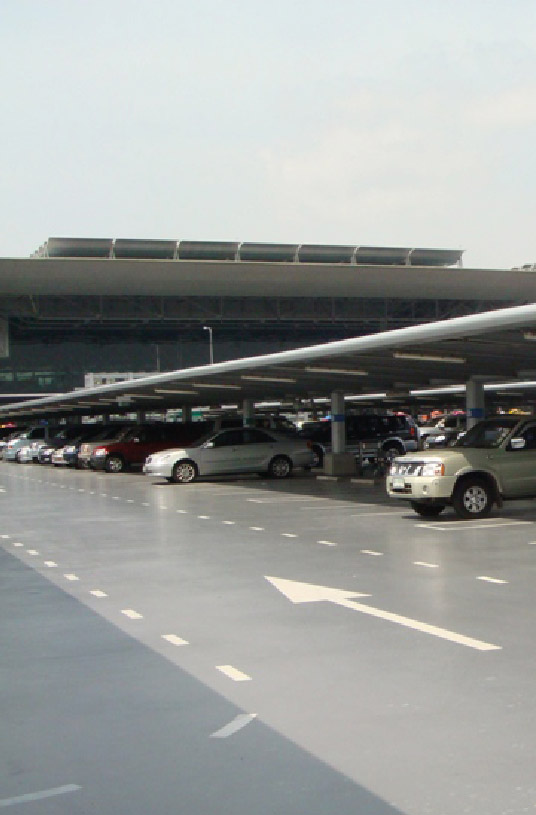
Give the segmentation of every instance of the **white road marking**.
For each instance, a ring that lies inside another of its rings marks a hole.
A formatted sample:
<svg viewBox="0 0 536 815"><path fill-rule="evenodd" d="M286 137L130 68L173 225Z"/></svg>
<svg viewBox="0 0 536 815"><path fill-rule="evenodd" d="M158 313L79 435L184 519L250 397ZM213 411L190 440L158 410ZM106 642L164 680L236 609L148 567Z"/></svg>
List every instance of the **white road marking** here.
<svg viewBox="0 0 536 815"><path fill-rule="evenodd" d="M85 492L85 489L84 488L80 488L79 487L78 492Z"/></svg>
<svg viewBox="0 0 536 815"><path fill-rule="evenodd" d="M476 579L487 582L498 584L506 584L509 582L506 580L497 578L493 578L488 576L478 576Z"/></svg>
<svg viewBox="0 0 536 815"><path fill-rule="evenodd" d="M151 505L147 502L142 502L142 504L140 505L145 506L149 506Z"/></svg>
<svg viewBox="0 0 536 815"><path fill-rule="evenodd" d="M206 515L198 515L197 518L200 519L210 519L210 516Z"/></svg>
<svg viewBox="0 0 536 815"><path fill-rule="evenodd" d="M78 581L79 579L80 578L76 575L71 573L68 573L64 574L64 576L67 580L72 581Z"/></svg>
<svg viewBox="0 0 536 815"><path fill-rule="evenodd" d="M1 535L0 536L3 539L9 539L11 535L3 534Z"/></svg>
<svg viewBox="0 0 536 815"><path fill-rule="evenodd" d="M327 601L372 616L388 621L462 645L484 651L495 650L501 650L501 646L495 645L482 641L448 630L361 603L356 602L349 598L368 596L360 592L349 591L275 577L264 576L269 582L294 604L321 601Z"/></svg>
<svg viewBox="0 0 536 815"><path fill-rule="evenodd" d="M39 553L37 550L33 549L27 549L26 551L28 555L35 556L39 555Z"/></svg>
<svg viewBox="0 0 536 815"><path fill-rule="evenodd" d="M90 491L89 494L92 495L96 494L95 491Z"/></svg>
<svg viewBox="0 0 536 815"><path fill-rule="evenodd" d="M113 500L121 500L121 497L119 496L113 496Z"/></svg>
<svg viewBox="0 0 536 815"><path fill-rule="evenodd" d="M360 550L362 554L365 554L373 556L383 556L384 553L378 551L366 549L361 549L363 550Z"/></svg>
<svg viewBox="0 0 536 815"><path fill-rule="evenodd" d="M124 609L120 612L126 616L130 619L139 619L144 618L142 617L144 616L132 609Z"/></svg>
<svg viewBox="0 0 536 815"><path fill-rule="evenodd" d="M183 509L179 509L175 511L179 514L188 514L188 511L187 511Z"/></svg>
<svg viewBox="0 0 536 815"><path fill-rule="evenodd" d="M21 542L14 542L13 545L15 547L22 547L25 545Z"/></svg>
<svg viewBox="0 0 536 815"><path fill-rule="evenodd" d="M251 677L230 665L223 665L221 666L216 666L217 670L221 671L226 676L234 681L250 681Z"/></svg>
<svg viewBox="0 0 536 815"><path fill-rule="evenodd" d="M224 739L234 734L253 721L257 716L257 714L239 714L230 722L219 730L211 734L210 738Z"/></svg>
<svg viewBox="0 0 536 815"><path fill-rule="evenodd" d="M126 502L129 503L134 503L134 499L126 499Z"/></svg>
<svg viewBox="0 0 536 815"><path fill-rule="evenodd" d="M431 563L427 562L418 561L414 561L413 564L414 565L420 566L428 568L439 568L438 564Z"/></svg>
<svg viewBox="0 0 536 815"><path fill-rule="evenodd" d="M528 545L536 545L536 541L530 541L529 540Z"/></svg>
<svg viewBox="0 0 536 815"><path fill-rule="evenodd" d="M178 646L188 645L190 643L176 635L172 634L167 634L165 635L161 635L162 638L173 645Z"/></svg>
<svg viewBox="0 0 536 815"><path fill-rule="evenodd" d="M0 799L0 808L14 805L22 803L30 802L68 793L77 791L81 789L80 785L71 784L37 792L4 799Z"/></svg>
<svg viewBox="0 0 536 815"><path fill-rule="evenodd" d="M101 598L109 596L103 591L101 590L90 590L90 594L96 597Z"/></svg>
<svg viewBox="0 0 536 815"><path fill-rule="evenodd" d="M280 534L284 537L291 538L297 538L298 536L298 535L293 533L289 533L284 532Z"/></svg>
<svg viewBox="0 0 536 815"><path fill-rule="evenodd" d="M318 540L317 543L320 544L330 546L336 546L339 545L335 542L327 540Z"/></svg>
<svg viewBox="0 0 536 815"><path fill-rule="evenodd" d="M104 493L100 493L101 497L107 497L108 494Z"/></svg>
<svg viewBox="0 0 536 815"><path fill-rule="evenodd" d="M5 493L6 492L5 488L1 487L0 486L0 491L1 493Z"/></svg>
<svg viewBox="0 0 536 815"><path fill-rule="evenodd" d="M56 562L52 561L44 561L44 565L50 568L54 568L57 567L58 564Z"/></svg>
<svg viewBox="0 0 536 815"><path fill-rule="evenodd" d="M250 526L249 529L253 531L264 531L266 530L262 527L254 526Z"/></svg>
<svg viewBox="0 0 536 815"><path fill-rule="evenodd" d="M453 521L443 525L436 523L425 523L415 524L416 527L441 531L448 531L453 528L456 531L469 531L477 529L499 528L516 525L529 525L534 522L527 521L500 519L496 521L482 523L476 520L472 521L471 520Z"/></svg>
<svg viewBox="0 0 536 815"><path fill-rule="evenodd" d="M223 523L221 524L228 525L235 525L236 522L235 521L225 520L221 522Z"/></svg>

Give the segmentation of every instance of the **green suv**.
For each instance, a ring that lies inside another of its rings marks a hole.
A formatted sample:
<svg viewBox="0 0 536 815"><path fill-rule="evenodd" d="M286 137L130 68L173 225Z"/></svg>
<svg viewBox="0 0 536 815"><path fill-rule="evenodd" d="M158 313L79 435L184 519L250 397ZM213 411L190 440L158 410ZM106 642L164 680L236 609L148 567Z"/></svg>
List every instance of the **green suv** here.
<svg viewBox="0 0 536 815"><path fill-rule="evenodd" d="M438 516L450 504L462 519L476 519L488 516L494 503L501 507L503 499L536 498L536 416L524 417L506 415L484 420L475 425L451 447L443 450L429 450L394 459L386 483L388 496L409 501L415 512L424 517Z"/></svg>

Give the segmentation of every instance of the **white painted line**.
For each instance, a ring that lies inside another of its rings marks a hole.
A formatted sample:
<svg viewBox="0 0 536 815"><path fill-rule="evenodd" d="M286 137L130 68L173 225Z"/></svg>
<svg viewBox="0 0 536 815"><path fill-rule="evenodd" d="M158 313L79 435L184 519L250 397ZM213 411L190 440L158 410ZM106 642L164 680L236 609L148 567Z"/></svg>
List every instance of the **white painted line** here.
<svg viewBox="0 0 536 815"><path fill-rule="evenodd" d="M506 584L509 582L506 580L497 578L493 578L488 576L478 576L476 579L487 582L491 583L500 584Z"/></svg>
<svg viewBox="0 0 536 815"><path fill-rule="evenodd" d="M26 551L28 555L35 556L39 555L39 553L37 550L33 549L27 549Z"/></svg>
<svg viewBox="0 0 536 815"><path fill-rule="evenodd" d="M175 511L179 514L188 514L188 511L187 511L183 509L179 509Z"/></svg>
<svg viewBox="0 0 536 815"><path fill-rule="evenodd" d="M130 619L139 619L144 618L142 617L144 616L132 609L124 609L120 612L126 616Z"/></svg>
<svg viewBox="0 0 536 815"><path fill-rule="evenodd" d="M251 677L230 665L224 665L222 666L216 666L217 670L221 671L226 676L234 681L250 681Z"/></svg>
<svg viewBox="0 0 536 815"><path fill-rule="evenodd" d="M117 496L113 496L113 500L121 500L121 497Z"/></svg>
<svg viewBox="0 0 536 815"><path fill-rule="evenodd" d="M419 566L429 568L439 568L438 564L431 563L418 561L414 561L413 564Z"/></svg>
<svg viewBox="0 0 536 815"><path fill-rule="evenodd" d="M268 503L268 502L263 499L246 498L247 501L250 502L259 504Z"/></svg>
<svg viewBox="0 0 536 815"><path fill-rule="evenodd" d="M92 495L96 494L95 491L90 491L89 494Z"/></svg>
<svg viewBox="0 0 536 815"><path fill-rule="evenodd" d="M4 493L7 491L2 487L0 487L0 493Z"/></svg>
<svg viewBox="0 0 536 815"><path fill-rule="evenodd" d="M100 493L101 497L107 497L108 494L104 493Z"/></svg>
<svg viewBox="0 0 536 815"><path fill-rule="evenodd" d="M364 554L372 556L382 556L385 554L382 552L367 549L363 549L359 551L363 554Z"/></svg>
<svg viewBox="0 0 536 815"><path fill-rule="evenodd" d="M289 533L284 532L280 534L284 537L291 538L297 538L298 536L298 535L293 533Z"/></svg>
<svg viewBox="0 0 536 815"><path fill-rule="evenodd" d="M21 542L14 542L13 545L15 547L22 547L25 545Z"/></svg>
<svg viewBox="0 0 536 815"><path fill-rule="evenodd" d="M79 487L78 492L85 492L85 489L84 488L80 488Z"/></svg>
<svg viewBox="0 0 536 815"><path fill-rule="evenodd" d="M0 536L3 539L9 539L11 535L3 534L1 535Z"/></svg>
<svg viewBox="0 0 536 815"><path fill-rule="evenodd" d="M461 521L453 521L443 525L430 523L414 524L417 527L442 531L448 531L452 529L457 532L460 531L469 531L477 529L499 528L517 525L529 525L533 523L529 521L518 521L514 520L510 521L506 519L497 519L497 521L482 523L478 521L465 520Z"/></svg>
<svg viewBox="0 0 536 815"><path fill-rule="evenodd" d="M161 505L159 508L163 510L167 510L168 508L167 506Z"/></svg>
<svg viewBox="0 0 536 815"><path fill-rule="evenodd" d="M228 724L210 735L210 738L224 739L234 734L253 721L257 716L257 714L239 714Z"/></svg>
<svg viewBox="0 0 536 815"><path fill-rule="evenodd" d="M134 499L126 499L126 502L129 503L134 503Z"/></svg>
<svg viewBox="0 0 536 815"><path fill-rule="evenodd" d="M50 568L54 568L57 567L58 564L56 562L52 561L44 561L44 565Z"/></svg>
<svg viewBox="0 0 536 815"><path fill-rule="evenodd" d="M98 598L102 598L108 596L104 591L100 590L92 590L91 589L90 594Z"/></svg>
<svg viewBox="0 0 536 815"><path fill-rule="evenodd" d="M173 645L178 646L188 645L189 642L173 634L168 634L164 635L161 635L163 639Z"/></svg>
<svg viewBox="0 0 536 815"><path fill-rule="evenodd" d="M68 793L77 791L81 789L80 785L70 784L51 789L4 799L0 799L0 808L14 805L22 803L30 802Z"/></svg>
<svg viewBox="0 0 536 815"><path fill-rule="evenodd" d="M142 504L140 505L145 506L149 506L151 505L147 502L142 502Z"/></svg>
<svg viewBox="0 0 536 815"><path fill-rule="evenodd" d="M332 541L324 540L318 540L317 543L320 544L330 546L337 546L337 543Z"/></svg>
<svg viewBox="0 0 536 815"><path fill-rule="evenodd" d="M78 581L79 579L80 578L76 575L71 573L68 573L64 574L64 576L67 580L72 581Z"/></svg>
<svg viewBox="0 0 536 815"><path fill-rule="evenodd" d="M221 522L223 523L221 524L228 525L235 525L236 522L235 521L225 520Z"/></svg>
<svg viewBox="0 0 536 815"><path fill-rule="evenodd" d="M529 540L528 545L536 545L536 541L530 541Z"/></svg>
<svg viewBox="0 0 536 815"><path fill-rule="evenodd" d="M200 519L210 519L210 516L206 515L198 515L197 518Z"/></svg>
<svg viewBox="0 0 536 815"><path fill-rule="evenodd" d="M265 529L263 527L251 526L248 528L253 531L265 531Z"/></svg>

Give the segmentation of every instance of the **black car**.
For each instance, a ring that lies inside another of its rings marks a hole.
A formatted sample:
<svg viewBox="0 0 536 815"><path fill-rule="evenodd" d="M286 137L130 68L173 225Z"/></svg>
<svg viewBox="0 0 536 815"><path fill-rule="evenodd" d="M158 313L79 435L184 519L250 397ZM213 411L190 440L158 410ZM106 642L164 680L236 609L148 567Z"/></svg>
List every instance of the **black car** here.
<svg viewBox="0 0 536 815"><path fill-rule="evenodd" d="M389 457L404 454L408 451L416 451L418 447L418 432L415 423L410 416L399 414L347 414L345 418L346 434L346 450L366 457L375 458L379 453ZM316 457L317 466L322 466L325 454L331 452L331 420L307 423L300 432L300 436L311 441Z"/></svg>

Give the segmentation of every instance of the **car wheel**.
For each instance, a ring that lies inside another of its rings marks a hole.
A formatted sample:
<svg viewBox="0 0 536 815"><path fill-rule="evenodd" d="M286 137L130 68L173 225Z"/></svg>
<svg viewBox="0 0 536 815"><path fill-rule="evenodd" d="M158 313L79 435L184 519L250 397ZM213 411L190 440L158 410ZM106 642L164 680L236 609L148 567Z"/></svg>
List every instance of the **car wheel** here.
<svg viewBox="0 0 536 815"><path fill-rule="evenodd" d="M285 478L290 476L292 471L292 461L286 456L281 455L273 458L269 465L268 472L269 476L275 478Z"/></svg>
<svg viewBox="0 0 536 815"><path fill-rule="evenodd" d="M391 460L397 456L405 455L405 450L402 445L395 443L388 443L382 448L384 455L385 459Z"/></svg>
<svg viewBox="0 0 536 815"><path fill-rule="evenodd" d="M476 519L488 516L491 510L493 502L493 496L492 491L488 483L482 479L475 476L462 479L456 486L453 494L452 501L453 506L456 512L461 518L468 519Z"/></svg>
<svg viewBox="0 0 536 815"><path fill-rule="evenodd" d="M445 509L445 505L431 504L422 503L418 502L411 502L412 509L420 516L429 518L433 517L437 517Z"/></svg>
<svg viewBox="0 0 536 815"><path fill-rule="evenodd" d="M105 464L105 468L106 472L111 473L118 473L124 471L126 468L126 462L121 456L117 455L111 455L107 457Z"/></svg>
<svg viewBox="0 0 536 815"><path fill-rule="evenodd" d="M313 445L312 450L314 458L312 466L315 467L322 467L324 459L324 452L322 448L316 445Z"/></svg>
<svg viewBox="0 0 536 815"><path fill-rule="evenodd" d="M198 476L198 469L195 463L190 460L182 460L175 463L172 473L172 481L175 483L181 483L181 484L193 482Z"/></svg>

